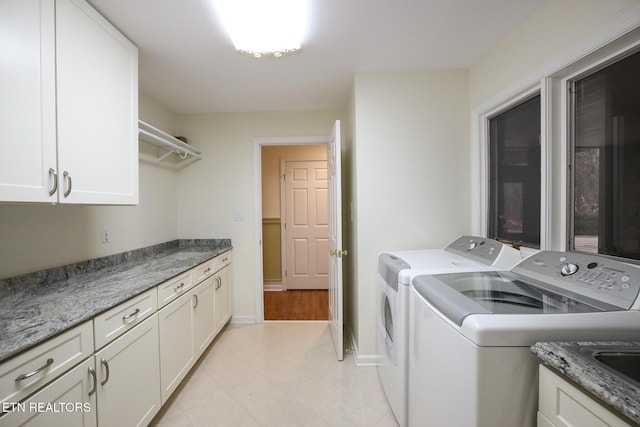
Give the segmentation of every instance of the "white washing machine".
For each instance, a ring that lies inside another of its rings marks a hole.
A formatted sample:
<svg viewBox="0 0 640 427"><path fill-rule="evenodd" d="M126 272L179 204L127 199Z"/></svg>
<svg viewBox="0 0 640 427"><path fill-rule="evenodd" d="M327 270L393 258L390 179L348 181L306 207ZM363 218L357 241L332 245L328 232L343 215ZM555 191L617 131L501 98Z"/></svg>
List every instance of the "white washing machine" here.
<svg viewBox="0 0 640 427"><path fill-rule="evenodd" d="M536 425L537 397L537 360L530 350L530 346L539 341L640 340L640 313L637 300L640 287L640 268L594 255L541 251L524 260L509 272L479 272L416 276L413 280L410 295L409 404L409 426L468 427L532 427Z"/></svg>
<svg viewBox="0 0 640 427"><path fill-rule="evenodd" d="M467 271L483 271L510 268L522 259L519 251L492 239L470 236L461 236L443 249L399 251L382 253L378 258L378 332L377 341L378 371L381 382L389 403L397 420L401 427L407 427L408 371L409 290L412 277L419 274L434 274Z"/></svg>

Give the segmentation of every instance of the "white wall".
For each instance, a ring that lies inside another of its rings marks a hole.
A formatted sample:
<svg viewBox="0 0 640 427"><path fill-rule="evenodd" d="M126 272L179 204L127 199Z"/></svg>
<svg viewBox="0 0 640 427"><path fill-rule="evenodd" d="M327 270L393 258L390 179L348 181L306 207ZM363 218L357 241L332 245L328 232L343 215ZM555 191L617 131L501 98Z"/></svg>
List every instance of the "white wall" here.
<svg viewBox="0 0 640 427"><path fill-rule="evenodd" d="M435 71L381 72L359 73L355 75L355 119L351 149L356 188L354 192L355 228L352 233L356 245L354 275L357 279L357 351L363 360L375 354L376 312L376 274L378 253L385 250L442 248L454 238L470 231L470 152L468 124L469 113L468 74L464 69Z"/></svg>
<svg viewBox="0 0 640 427"><path fill-rule="evenodd" d="M234 317L238 320L251 321L256 317L256 266L259 261L255 255L258 238L255 234L255 219L261 217L259 210L257 217L254 202L261 188L254 188L254 137L292 136L310 136L329 135L334 121L343 118L343 110L319 110L315 111L235 113L188 115L179 117L179 130L195 146L202 150L204 158L182 170L178 177L178 190L177 194L179 234L182 238L231 238L233 246ZM234 221L234 211L243 212L244 221Z"/></svg>
<svg viewBox="0 0 640 427"><path fill-rule="evenodd" d="M140 163L140 203L136 206L69 206L42 204L0 204L0 278L4 278L147 246L178 238L177 230L175 172L154 165ZM147 116L160 126L171 126L171 114L142 94L140 98L140 118L144 120ZM101 242L101 226L109 226L111 242L105 245Z"/></svg>

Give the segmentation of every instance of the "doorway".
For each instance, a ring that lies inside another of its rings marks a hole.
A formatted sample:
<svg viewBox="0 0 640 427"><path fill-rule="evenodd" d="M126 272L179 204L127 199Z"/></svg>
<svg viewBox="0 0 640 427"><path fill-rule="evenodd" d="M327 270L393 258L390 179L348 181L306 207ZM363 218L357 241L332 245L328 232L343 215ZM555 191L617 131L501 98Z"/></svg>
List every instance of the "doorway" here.
<svg viewBox="0 0 640 427"><path fill-rule="evenodd" d="M327 145L322 144L282 144L261 146L261 172L262 254L263 312L264 320L328 320L328 231L327 190Z"/></svg>

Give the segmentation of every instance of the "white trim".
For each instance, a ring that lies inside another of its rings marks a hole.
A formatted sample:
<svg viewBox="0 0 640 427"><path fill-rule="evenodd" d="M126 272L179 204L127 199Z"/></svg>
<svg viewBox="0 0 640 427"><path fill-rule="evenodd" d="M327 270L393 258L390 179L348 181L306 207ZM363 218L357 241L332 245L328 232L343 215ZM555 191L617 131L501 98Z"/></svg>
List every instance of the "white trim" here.
<svg viewBox="0 0 640 427"><path fill-rule="evenodd" d="M283 284L280 282L264 282L263 285L263 290L266 291L283 291Z"/></svg>
<svg viewBox="0 0 640 427"><path fill-rule="evenodd" d="M258 323L255 316L239 316L233 315L230 322L232 324L254 324Z"/></svg>
<svg viewBox="0 0 640 427"><path fill-rule="evenodd" d="M473 133L472 138L472 159L479 159L479 162L473 162L472 176L477 178L473 180L472 187L472 205L474 210L473 215L472 234L486 236L488 228L489 172L489 150L488 125L489 119L507 110L529 98L535 96L541 89L539 84L535 84L524 89L504 102L495 105L491 108L481 113L474 112L472 120Z"/></svg>
<svg viewBox="0 0 640 427"><path fill-rule="evenodd" d="M286 136L284 137L259 137L253 138L254 152L254 225L254 235L255 249L254 251L256 276L254 277L256 294L256 315L253 323L260 323L264 322L263 268L262 259L262 200L261 182L262 178L261 163L261 146L287 145L327 144L331 138L328 136Z"/></svg>
<svg viewBox="0 0 640 427"><path fill-rule="evenodd" d="M364 355L359 353L357 343L349 325L345 324L346 337L350 343L350 349L353 354L354 360L355 365L360 367L371 366L378 366L380 362L380 358L377 354L370 355L372 354ZM345 352L349 353L349 349L345 349Z"/></svg>

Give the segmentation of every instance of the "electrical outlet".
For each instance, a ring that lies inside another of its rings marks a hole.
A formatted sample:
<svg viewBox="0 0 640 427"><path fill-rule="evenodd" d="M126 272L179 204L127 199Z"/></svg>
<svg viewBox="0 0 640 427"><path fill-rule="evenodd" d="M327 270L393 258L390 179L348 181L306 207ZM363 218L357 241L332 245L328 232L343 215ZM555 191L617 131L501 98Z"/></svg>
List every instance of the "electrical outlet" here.
<svg viewBox="0 0 640 427"><path fill-rule="evenodd" d="M109 243L110 241L110 236L109 229L107 226L103 226L102 229L101 236L102 234L102 243Z"/></svg>

